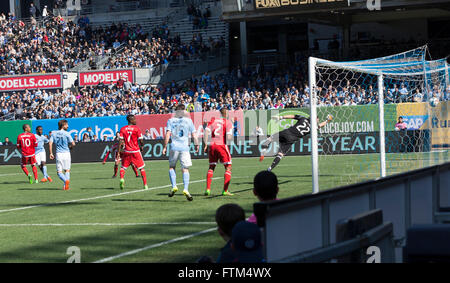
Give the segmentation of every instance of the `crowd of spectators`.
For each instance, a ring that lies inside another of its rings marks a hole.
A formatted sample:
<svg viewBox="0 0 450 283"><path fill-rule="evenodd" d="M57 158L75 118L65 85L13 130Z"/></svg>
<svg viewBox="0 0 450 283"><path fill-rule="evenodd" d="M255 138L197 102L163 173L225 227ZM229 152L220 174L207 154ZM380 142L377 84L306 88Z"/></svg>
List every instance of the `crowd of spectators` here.
<svg viewBox="0 0 450 283"><path fill-rule="evenodd" d="M305 74L305 66L298 64L278 70L264 72L262 66L259 70L247 66L235 68L231 71L213 76L206 72L200 77L194 77L181 83L172 82L161 84L155 87L134 84L126 79L111 86L103 86L76 88L64 90L28 90L24 92L10 92L0 94L0 117L14 114L16 119L39 119L110 116L133 114L137 115L146 114L170 114L178 103L185 104L187 111L193 112L219 110L224 107L231 110L257 110L308 107L310 100L310 92ZM319 96L319 106L342 106L374 104L378 103L378 93L375 85L356 85L343 79L339 85L328 85L318 88ZM384 90L385 96L385 103L414 102L428 101L432 97L437 97L440 101L450 99L450 88L443 90L435 88L425 95L422 89L409 87L407 83L391 84Z"/></svg>
<svg viewBox="0 0 450 283"><path fill-rule="evenodd" d="M208 6L203 12L199 7L195 7L194 5L189 5L187 9L187 14L189 15L189 19L192 23L193 27L193 30L206 29L208 28L208 20L211 16L211 12Z"/></svg>

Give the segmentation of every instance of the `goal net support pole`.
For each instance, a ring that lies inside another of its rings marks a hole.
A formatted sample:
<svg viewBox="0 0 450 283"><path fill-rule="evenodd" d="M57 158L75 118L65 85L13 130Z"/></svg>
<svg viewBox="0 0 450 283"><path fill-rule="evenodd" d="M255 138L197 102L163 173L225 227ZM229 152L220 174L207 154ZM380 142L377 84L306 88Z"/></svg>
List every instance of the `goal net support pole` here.
<svg viewBox="0 0 450 283"><path fill-rule="evenodd" d="M310 56L309 61L309 80L310 102L310 110L311 132L311 150L312 172L312 190L314 194L319 192L319 175L318 152L318 135L317 112L317 103L316 80L316 69L317 59Z"/></svg>
<svg viewBox="0 0 450 283"><path fill-rule="evenodd" d="M386 162L385 139L385 132L384 109L384 93L383 74L381 73L379 74L378 75L378 94L379 116L379 136L380 142L379 140L380 152L380 177L386 177Z"/></svg>

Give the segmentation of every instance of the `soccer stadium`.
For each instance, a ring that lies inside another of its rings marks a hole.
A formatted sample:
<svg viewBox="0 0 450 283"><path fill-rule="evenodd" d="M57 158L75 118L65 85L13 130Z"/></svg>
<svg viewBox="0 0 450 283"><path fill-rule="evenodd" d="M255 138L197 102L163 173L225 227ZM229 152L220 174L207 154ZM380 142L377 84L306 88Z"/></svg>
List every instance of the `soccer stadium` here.
<svg viewBox="0 0 450 283"><path fill-rule="evenodd" d="M14 0L0 2L0 263L152 263L217 264L250 263L262 268L236 275L264 278L271 263L375 263L450 262L450 114L450 1L444 0L48 0Z"/></svg>

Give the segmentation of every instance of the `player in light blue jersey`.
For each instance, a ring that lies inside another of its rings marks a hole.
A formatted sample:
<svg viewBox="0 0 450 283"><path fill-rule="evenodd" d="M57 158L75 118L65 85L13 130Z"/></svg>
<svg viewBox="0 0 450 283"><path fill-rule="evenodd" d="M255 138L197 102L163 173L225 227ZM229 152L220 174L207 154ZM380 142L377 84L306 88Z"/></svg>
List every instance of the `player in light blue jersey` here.
<svg viewBox="0 0 450 283"><path fill-rule="evenodd" d="M70 175L71 159L70 150L76 145L71 135L67 132L68 124L67 120L59 120L58 125L59 131L53 131L49 143L50 159L55 159L55 156L53 154L53 143L56 147L56 165L58 176L64 183L64 190L69 190L70 179Z"/></svg>
<svg viewBox="0 0 450 283"><path fill-rule="evenodd" d="M44 146L45 143L49 143L49 139L45 136L43 134L43 130L42 126L38 126L37 128L36 126L36 134L35 134L37 142L37 147L35 148L36 154L36 162L44 176L44 178L40 181L44 183L48 181L52 183L52 178L47 174L46 157L46 152Z"/></svg>
<svg viewBox="0 0 450 283"><path fill-rule="evenodd" d="M167 151L167 146L170 140L172 140L169 155L169 175L172 187L168 197L173 197L178 190L176 183L176 175L175 168L179 159L182 168L184 189L183 192L189 202L190 201L194 200L188 190L190 176L189 169L192 165L190 153L190 139L192 135L197 153L199 150L199 145L194 125L191 119L187 117L188 113L185 111L185 107L183 104L179 104L176 108L176 112L174 117L168 120L166 133L164 142L163 155L165 155Z"/></svg>

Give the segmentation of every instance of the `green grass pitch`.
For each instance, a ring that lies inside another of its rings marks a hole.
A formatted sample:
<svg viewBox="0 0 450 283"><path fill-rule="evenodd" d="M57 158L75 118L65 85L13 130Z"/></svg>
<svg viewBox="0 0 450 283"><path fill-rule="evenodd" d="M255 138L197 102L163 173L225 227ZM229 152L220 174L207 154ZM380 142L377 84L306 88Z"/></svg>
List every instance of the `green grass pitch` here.
<svg viewBox="0 0 450 283"><path fill-rule="evenodd" d="M170 189L167 161L146 161L146 168L150 190L142 192L142 180L136 178L131 170L127 170L125 191L119 191L119 180L111 178L113 171L113 163L72 164L71 191L63 191L61 181L57 178L54 165L49 165L48 170L54 181L50 183L29 184L19 166L0 166L0 262L66 262L70 256L66 252L70 246L80 247L82 262L104 261L109 262L192 262L204 255L217 257L219 249L225 244L215 230L214 217L216 208L225 203L237 203L244 208L248 217L252 212L252 205L256 200L252 191L252 181L256 173L267 168L273 160L269 156L261 164L257 158L234 158L232 181L230 189L235 195L231 197L218 196L222 192L224 168L217 166L210 197L203 196L208 160L194 160L191 170L191 182L190 191L195 200L189 203L181 193L182 185L177 186L181 189L172 199L167 196ZM375 178L378 171L377 155L353 155L349 156L321 157L321 185L323 189L334 187L369 177ZM297 157L286 157L274 171L278 175L280 184L279 199L311 192L311 162L309 156ZM395 173L427 165L417 160L430 160L425 154L388 155L388 169ZM177 181L182 182L181 172L177 168ZM342 170L351 170L348 176ZM362 161L372 165L364 167ZM448 153L443 157L448 161Z"/></svg>

